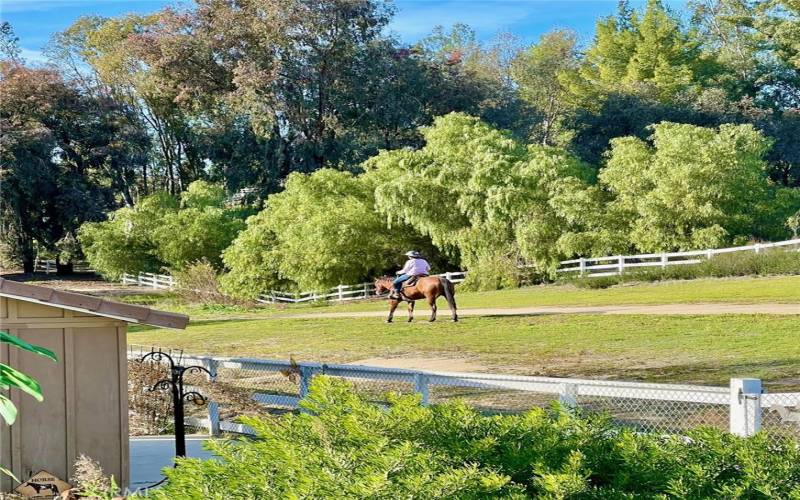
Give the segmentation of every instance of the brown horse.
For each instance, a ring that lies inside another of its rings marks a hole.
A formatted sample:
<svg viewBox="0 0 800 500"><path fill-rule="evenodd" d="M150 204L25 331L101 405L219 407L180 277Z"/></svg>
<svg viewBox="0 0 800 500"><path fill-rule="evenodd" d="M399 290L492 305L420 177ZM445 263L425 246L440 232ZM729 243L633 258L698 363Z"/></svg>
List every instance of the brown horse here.
<svg viewBox="0 0 800 500"><path fill-rule="evenodd" d="M414 285L403 288L402 299L389 298L390 306L389 314L386 320L387 324L392 322L394 313L400 302L408 301L408 322L413 321L414 304L416 300L426 299L431 309L430 323L435 321L437 316L437 307L436 302L439 297L444 296L450 308L453 322L458 321L457 307L454 296L455 292L453 283L445 278L429 276L420 277ZM393 281L392 277L385 276L374 280L376 294L381 295L392 291Z"/></svg>

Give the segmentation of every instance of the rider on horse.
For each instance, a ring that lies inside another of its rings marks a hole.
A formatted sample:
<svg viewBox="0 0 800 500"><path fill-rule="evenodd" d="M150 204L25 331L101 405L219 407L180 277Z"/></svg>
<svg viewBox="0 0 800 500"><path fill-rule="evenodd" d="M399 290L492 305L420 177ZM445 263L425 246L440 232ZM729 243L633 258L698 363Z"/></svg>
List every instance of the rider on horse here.
<svg viewBox="0 0 800 500"><path fill-rule="evenodd" d="M401 295L402 284L413 277L426 276L430 273L430 264L416 251L409 251L405 254L408 258L408 260L402 269L395 274L399 275L393 280L394 289L390 297L399 299Z"/></svg>

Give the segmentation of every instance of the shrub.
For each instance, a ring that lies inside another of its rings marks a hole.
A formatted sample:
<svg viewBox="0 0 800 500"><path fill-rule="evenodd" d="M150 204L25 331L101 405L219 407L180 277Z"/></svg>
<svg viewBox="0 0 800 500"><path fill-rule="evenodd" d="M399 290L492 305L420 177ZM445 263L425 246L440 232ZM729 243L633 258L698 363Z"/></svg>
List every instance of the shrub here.
<svg viewBox="0 0 800 500"><path fill-rule="evenodd" d="M209 305L250 305L224 294L221 290L217 271L207 259L201 259L174 273L177 283L176 294L187 303Z"/></svg>
<svg viewBox="0 0 800 500"><path fill-rule="evenodd" d="M531 498L796 498L800 487L800 448L795 440L762 434L747 439L710 429L695 430L685 437L648 435L614 427L608 418L595 415L580 416L563 409L535 409L525 414L485 416L461 402L421 408L418 396L390 396L387 410L370 404L357 396L346 381L316 376L311 385L309 397L301 403L306 413L285 415L279 418L247 418L242 420L254 429L258 437L233 443L218 440L207 445L221 460L182 459L176 469L167 470L168 484L148 494L155 499L186 498Z"/></svg>

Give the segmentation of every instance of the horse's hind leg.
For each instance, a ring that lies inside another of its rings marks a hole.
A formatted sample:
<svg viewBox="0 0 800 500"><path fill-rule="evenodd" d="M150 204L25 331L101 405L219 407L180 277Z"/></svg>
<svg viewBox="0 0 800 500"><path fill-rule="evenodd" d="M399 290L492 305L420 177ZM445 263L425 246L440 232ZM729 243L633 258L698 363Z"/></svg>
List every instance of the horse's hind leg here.
<svg viewBox="0 0 800 500"><path fill-rule="evenodd" d="M413 301L409 301L408 306L408 322L412 322L413 320L414 314L415 302Z"/></svg>
<svg viewBox="0 0 800 500"><path fill-rule="evenodd" d="M389 314L386 320L386 323L392 323L394 313L399 303L397 300L394 300L390 301L390 307Z"/></svg>
<svg viewBox="0 0 800 500"><path fill-rule="evenodd" d="M435 297L428 298L428 302L431 309L431 315L429 321L429 322L433 322L435 321L437 316L437 312L436 297L434 296Z"/></svg>

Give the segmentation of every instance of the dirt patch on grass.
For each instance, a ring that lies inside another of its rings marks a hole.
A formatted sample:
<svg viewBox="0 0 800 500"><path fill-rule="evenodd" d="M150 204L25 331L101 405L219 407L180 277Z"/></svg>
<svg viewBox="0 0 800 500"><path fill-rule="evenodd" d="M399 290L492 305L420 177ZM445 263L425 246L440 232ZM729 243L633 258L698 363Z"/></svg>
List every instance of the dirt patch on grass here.
<svg viewBox="0 0 800 500"><path fill-rule="evenodd" d="M385 368L394 368L431 371L470 372L484 372L488 370L487 366L482 364L475 359L465 358L429 357L395 357L391 358L379 357L361 359L347 364L373 366Z"/></svg>

